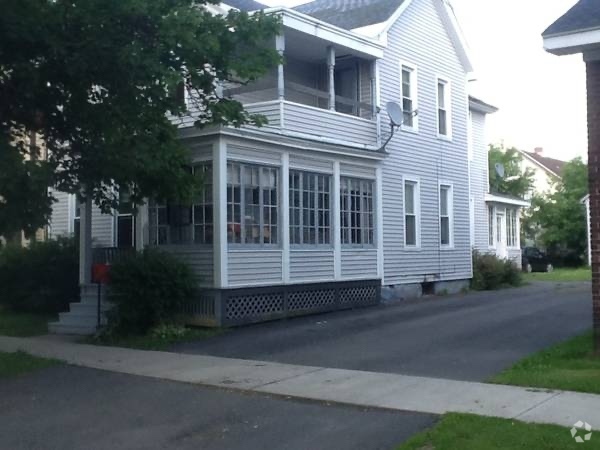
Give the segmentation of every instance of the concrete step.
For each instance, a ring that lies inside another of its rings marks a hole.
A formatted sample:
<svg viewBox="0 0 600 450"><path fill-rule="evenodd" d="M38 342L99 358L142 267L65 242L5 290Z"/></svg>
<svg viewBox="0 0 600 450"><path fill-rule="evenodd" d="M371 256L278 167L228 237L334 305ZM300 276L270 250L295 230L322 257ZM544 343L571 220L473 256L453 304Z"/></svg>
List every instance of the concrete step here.
<svg viewBox="0 0 600 450"><path fill-rule="evenodd" d="M90 303L78 302L76 303L71 303L69 308L69 312L76 314L80 314L95 315L97 314L97 303ZM104 313L110 310L111 306L105 303L101 303L101 312Z"/></svg>
<svg viewBox="0 0 600 450"><path fill-rule="evenodd" d="M79 325L67 324L59 322L53 322L48 324L48 328L50 333L57 334L85 335L91 335L96 333L97 329L95 325L93 326Z"/></svg>
<svg viewBox="0 0 600 450"><path fill-rule="evenodd" d="M74 314L70 312L65 313L60 313L58 322L61 324L75 325L88 326L97 326L97 320L96 315L82 314Z"/></svg>

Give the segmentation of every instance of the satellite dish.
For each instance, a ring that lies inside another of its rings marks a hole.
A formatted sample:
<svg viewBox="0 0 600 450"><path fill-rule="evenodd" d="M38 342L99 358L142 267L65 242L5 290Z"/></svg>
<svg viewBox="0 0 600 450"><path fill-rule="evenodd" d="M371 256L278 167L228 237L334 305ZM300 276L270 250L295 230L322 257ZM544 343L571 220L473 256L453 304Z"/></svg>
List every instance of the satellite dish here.
<svg viewBox="0 0 600 450"><path fill-rule="evenodd" d="M502 163L496 163L495 166L495 170L497 174L500 178L503 178L505 174L505 169Z"/></svg>
<svg viewBox="0 0 600 450"><path fill-rule="evenodd" d="M396 102L388 102L386 105L386 109L392 125L398 127L403 123L403 112L401 106Z"/></svg>

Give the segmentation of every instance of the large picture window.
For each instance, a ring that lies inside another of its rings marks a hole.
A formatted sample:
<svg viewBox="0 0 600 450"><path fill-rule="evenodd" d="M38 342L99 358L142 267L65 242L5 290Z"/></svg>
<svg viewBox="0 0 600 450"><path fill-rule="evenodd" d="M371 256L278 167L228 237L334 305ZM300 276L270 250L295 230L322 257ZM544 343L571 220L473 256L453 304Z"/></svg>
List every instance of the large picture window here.
<svg viewBox="0 0 600 450"><path fill-rule="evenodd" d="M405 245L408 247L417 247L419 243L419 186L417 181L409 180L405 180L404 185L404 208L405 230Z"/></svg>
<svg viewBox="0 0 600 450"><path fill-rule="evenodd" d="M227 231L229 243L250 244L276 244L278 240L278 169L269 167L233 162L229 162L227 168Z"/></svg>
<svg viewBox="0 0 600 450"><path fill-rule="evenodd" d="M340 212L341 234L341 240L342 244L355 245L373 245L374 241L374 220L373 201L374 183L373 181L347 177L342 177L340 181L340 202L341 208Z"/></svg>
<svg viewBox="0 0 600 450"><path fill-rule="evenodd" d="M290 234L290 244L331 244L331 199L330 195L331 185L331 176L295 170L290 170L289 176Z"/></svg>
<svg viewBox="0 0 600 450"><path fill-rule="evenodd" d="M192 205L183 205L172 202L168 203L151 200L149 204L149 241L151 245L184 244L213 244L213 205L212 166L209 162L195 165L191 169L195 176L201 178L201 183L202 188L199 193L194 199Z"/></svg>
<svg viewBox="0 0 600 450"><path fill-rule="evenodd" d="M443 246L452 246L452 215L453 211L452 200L452 187L448 185L440 185L439 190L439 194L440 228L440 244Z"/></svg>

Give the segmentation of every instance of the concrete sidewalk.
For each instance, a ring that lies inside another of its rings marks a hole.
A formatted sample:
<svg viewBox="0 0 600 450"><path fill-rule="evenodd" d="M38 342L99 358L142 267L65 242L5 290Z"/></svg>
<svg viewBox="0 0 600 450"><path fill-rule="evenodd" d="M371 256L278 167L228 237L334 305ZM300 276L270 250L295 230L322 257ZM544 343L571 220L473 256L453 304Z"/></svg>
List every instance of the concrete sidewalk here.
<svg viewBox="0 0 600 450"><path fill-rule="evenodd" d="M524 422L549 423L570 427L579 420L587 422L595 428L600 426L600 395L536 389L381 373L284 364L228 358L94 346L37 338L13 338L0 336L0 352L24 351L33 355L61 360L73 365L161 379L299 398L340 403L366 407L439 414L457 412L516 419Z"/></svg>

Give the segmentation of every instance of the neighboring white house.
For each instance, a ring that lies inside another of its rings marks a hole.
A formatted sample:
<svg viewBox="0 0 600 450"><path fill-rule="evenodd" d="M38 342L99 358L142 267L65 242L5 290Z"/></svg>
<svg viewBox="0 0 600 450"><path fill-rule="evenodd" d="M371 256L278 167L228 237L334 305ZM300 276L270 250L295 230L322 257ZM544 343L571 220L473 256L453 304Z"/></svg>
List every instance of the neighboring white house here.
<svg viewBox="0 0 600 450"><path fill-rule="evenodd" d="M543 148L538 147L532 152L518 150L522 157L521 168L522 174L528 169L534 172L533 185L526 197L530 199L533 194L543 195L554 191L554 183L561 177L561 173L564 166L565 162L557 159L547 157L543 155Z"/></svg>
<svg viewBox="0 0 600 450"><path fill-rule="evenodd" d="M81 228L82 248L87 249L89 226L95 247L159 246L190 262L205 290L188 311L196 323L230 325L377 303L383 290L387 297L419 296L421 292L456 292L467 286L472 275L472 247L494 248L502 256L513 257L512 250L518 249L518 206L515 201L490 194L487 188L487 161L473 161L482 148L487 159L483 127L487 107L468 100L467 83L472 66L453 11L446 0L318 0L292 9L281 7L264 10L281 17L284 28L273 44L286 61L258 82L243 86L224 86L225 93L242 102L249 111L265 115L270 121L264 128L193 127L191 119L181 123L180 136L192 149L194 169L207 175L203 195L189 206L159 204L153 201L138 207L135 215L130 208L105 216L94 208L80 207L73 196L57 192L50 234L69 234ZM65 313L53 331L84 332L95 326L95 318ZM394 101L402 106L404 123L383 149L391 131L385 104ZM259 9L257 2L232 0L227 3L241 9ZM89 282L85 252L81 288ZM488 212L493 210L491 238L487 236ZM478 169L479 182L470 180ZM477 143L469 136L471 127Z"/></svg>
<svg viewBox="0 0 600 450"><path fill-rule="evenodd" d="M520 224L521 208L529 206L528 201L498 193L491 192L489 181L488 140L486 134L486 116L496 112L497 108L474 97L469 97L471 146L469 154L471 206L471 240L473 248L481 253L492 253L503 259L511 259L520 267L521 261Z"/></svg>

